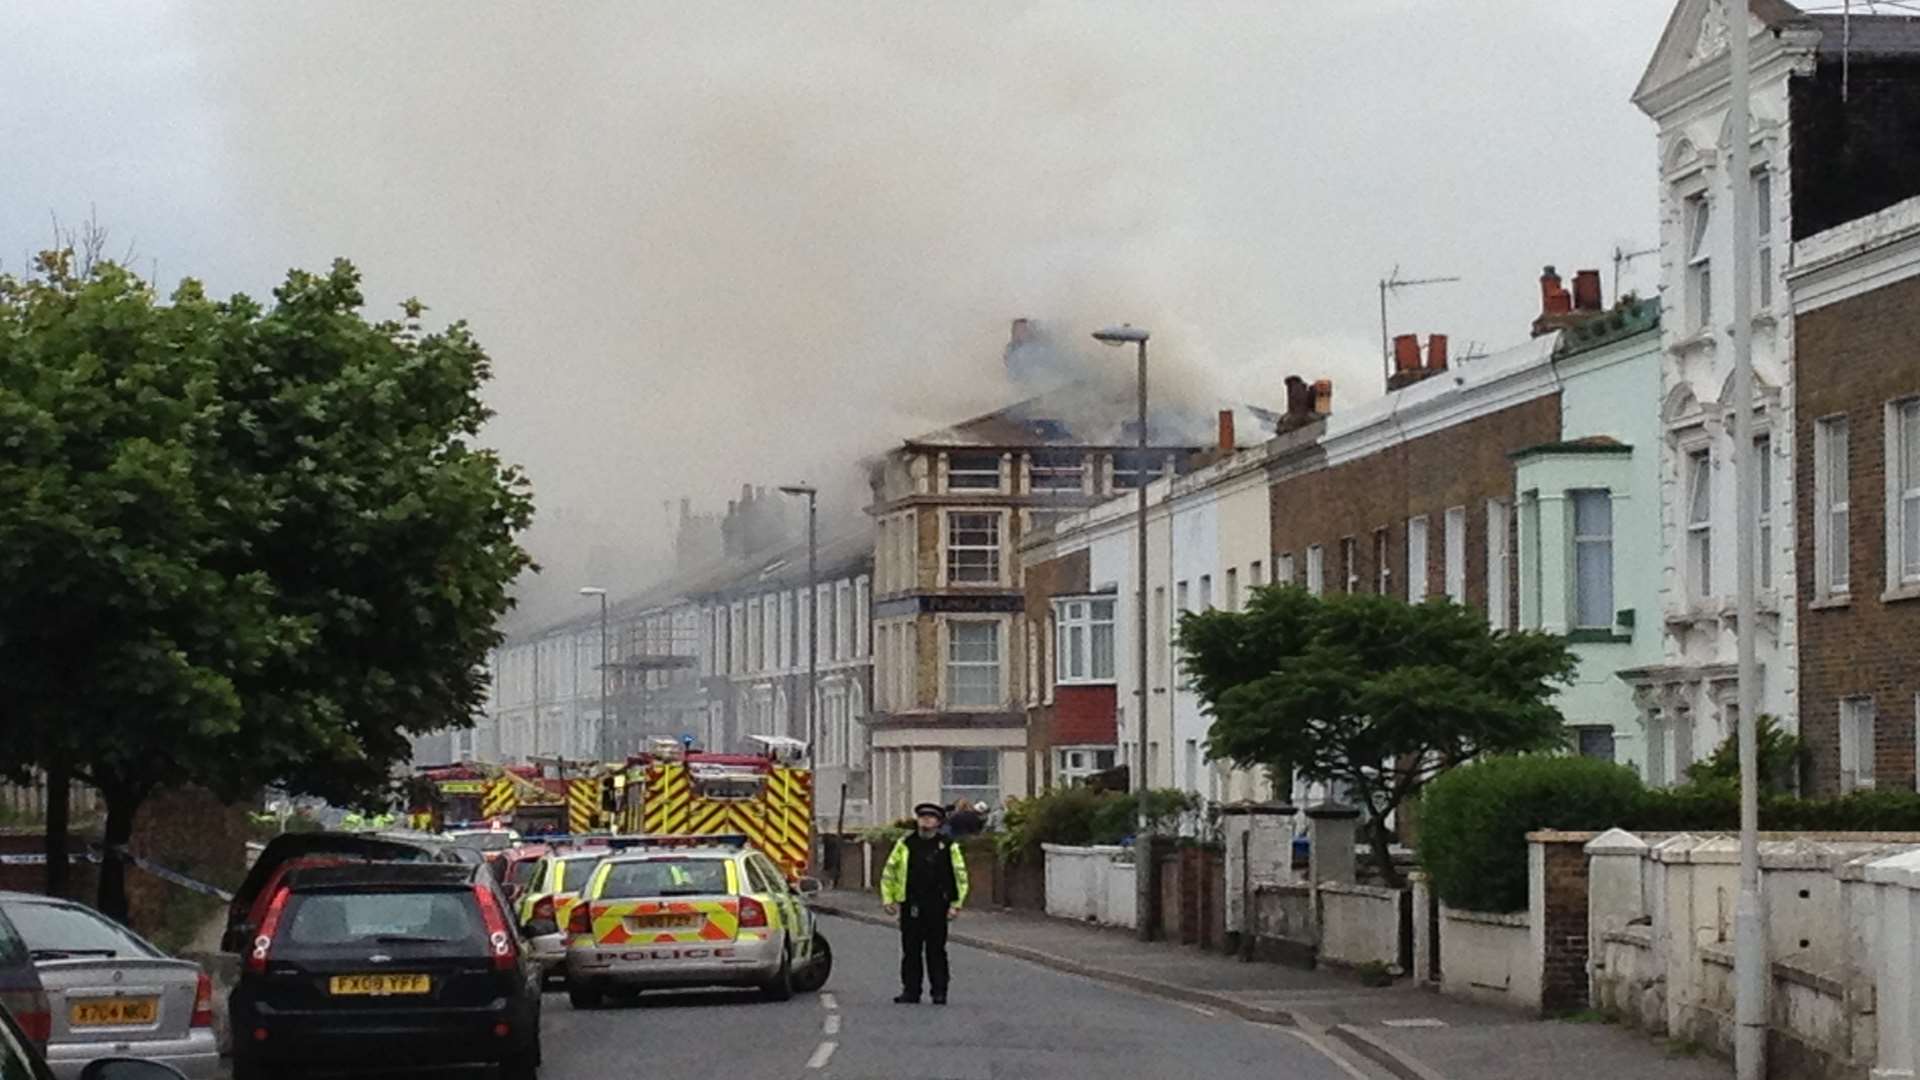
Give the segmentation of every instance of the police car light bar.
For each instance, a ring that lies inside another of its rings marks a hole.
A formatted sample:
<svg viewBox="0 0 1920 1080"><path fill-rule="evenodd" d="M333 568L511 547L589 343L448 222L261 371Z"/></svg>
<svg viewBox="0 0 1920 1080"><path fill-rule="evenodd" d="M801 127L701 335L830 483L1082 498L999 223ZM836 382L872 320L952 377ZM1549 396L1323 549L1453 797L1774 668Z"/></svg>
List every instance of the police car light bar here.
<svg viewBox="0 0 1920 1080"><path fill-rule="evenodd" d="M751 840L746 834L692 834L688 835L620 836L608 838L608 845L616 849L637 848L738 847L747 847Z"/></svg>

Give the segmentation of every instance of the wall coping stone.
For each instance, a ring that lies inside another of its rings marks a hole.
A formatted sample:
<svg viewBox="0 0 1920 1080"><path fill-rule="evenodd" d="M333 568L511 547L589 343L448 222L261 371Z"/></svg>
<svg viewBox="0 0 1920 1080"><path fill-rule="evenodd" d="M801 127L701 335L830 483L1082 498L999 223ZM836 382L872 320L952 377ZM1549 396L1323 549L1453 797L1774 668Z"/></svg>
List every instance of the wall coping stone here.
<svg viewBox="0 0 1920 1080"><path fill-rule="evenodd" d="M1603 941L1627 944L1650 950L1653 946L1653 935L1650 926L1634 925L1618 929L1603 931L1602 936Z"/></svg>
<svg viewBox="0 0 1920 1080"><path fill-rule="evenodd" d="M1699 945L1700 955L1703 961L1732 971L1735 966L1735 955L1733 942L1709 942Z"/></svg>
<svg viewBox="0 0 1920 1080"><path fill-rule="evenodd" d="M1320 883L1319 888L1324 892L1365 897L1382 900L1396 900L1405 890L1384 887L1332 881Z"/></svg>
<svg viewBox="0 0 1920 1080"><path fill-rule="evenodd" d="M1884 858L1865 867L1866 880L1872 883L1903 886L1910 889L1920 889L1920 849Z"/></svg>
<svg viewBox="0 0 1920 1080"><path fill-rule="evenodd" d="M1797 953L1790 956L1778 958L1771 965L1773 977L1777 980L1796 984L1832 997L1845 999L1846 993L1845 984L1828 969L1814 965L1807 953Z"/></svg>
<svg viewBox="0 0 1920 1080"><path fill-rule="evenodd" d="M1589 840L1584 849L1586 855L1642 855L1649 850L1649 844L1636 834L1614 827Z"/></svg>
<svg viewBox="0 0 1920 1080"><path fill-rule="evenodd" d="M1294 882L1262 882L1255 885L1256 894L1270 894L1299 896L1303 897L1311 894L1313 890L1312 886L1304 883Z"/></svg>
<svg viewBox="0 0 1920 1080"><path fill-rule="evenodd" d="M1359 818L1361 813L1360 808L1332 803L1322 803L1305 809L1305 814L1310 819L1330 819L1335 820L1346 819L1350 820Z"/></svg>
<svg viewBox="0 0 1920 1080"><path fill-rule="evenodd" d="M1690 833L1678 833L1670 836L1654 844L1650 852L1650 857L1655 861L1663 863L1684 863L1688 861L1692 849L1703 842L1703 838Z"/></svg>
<svg viewBox="0 0 1920 1080"><path fill-rule="evenodd" d="M1128 851L1131 849L1116 845L1067 845L1048 843L1042 843L1043 852L1071 855L1099 855L1114 856Z"/></svg>
<svg viewBox="0 0 1920 1080"><path fill-rule="evenodd" d="M1526 834L1526 839L1531 843L1577 843L1586 844L1601 834L1591 831L1572 831L1547 829L1533 831Z"/></svg>
<svg viewBox="0 0 1920 1080"><path fill-rule="evenodd" d="M1238 816L1242 815L1263 816L1293 816L1299 811L1295 806L1281 802L1269 801L1244 801L1222 804L1219 808L1219 813L1223 816Z"/></svg>
<svg viewBox="0 0 1920 1080"><path fill-rule="evenodd" d="M1526 912L1506 913L1496 913L1449 908L1443 905L1441 911L1443 919L1484 925L1524 929L1530 927L1530 917Z"/></svg>

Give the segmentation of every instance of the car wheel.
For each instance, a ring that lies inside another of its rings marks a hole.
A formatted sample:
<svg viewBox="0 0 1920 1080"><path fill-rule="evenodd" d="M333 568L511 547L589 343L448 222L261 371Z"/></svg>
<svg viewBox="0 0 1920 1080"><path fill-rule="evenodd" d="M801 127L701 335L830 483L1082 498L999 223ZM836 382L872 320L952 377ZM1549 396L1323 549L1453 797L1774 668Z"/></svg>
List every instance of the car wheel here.
<svg viewBox="0 0 1920 1080"><path fill-rule="evenodd" d="M814 992L823 988L831 974L833 960L830 942L825 936L816 931L813 944L813 953L807 966L795 979L795 989L801 992Z"/></svg>
<svg viewBox="0 0 1920 1080"><path fill-rule="evenodd" d="M539 1045L537 1039L533 1046L502 1061L499 1069L501 1080L537 1080L539 1074L541 1061Z"/></svg>
<svg viewBox="0 0 1920 1080"><path fill-rule="evenodd" d="M780 966L772 978L760 988L763 996L772 1001L785 1001L791 999L795 990L790 944L783 948Z"/></svg>
<svg viewBox="0 0 1920 1080"><path fill-rule="evenodd" d="M594 985L570 981L567 990L569 1001L573 1008L579 1010L590 1010L599 1008L603 997L601 989Z"/></svg>

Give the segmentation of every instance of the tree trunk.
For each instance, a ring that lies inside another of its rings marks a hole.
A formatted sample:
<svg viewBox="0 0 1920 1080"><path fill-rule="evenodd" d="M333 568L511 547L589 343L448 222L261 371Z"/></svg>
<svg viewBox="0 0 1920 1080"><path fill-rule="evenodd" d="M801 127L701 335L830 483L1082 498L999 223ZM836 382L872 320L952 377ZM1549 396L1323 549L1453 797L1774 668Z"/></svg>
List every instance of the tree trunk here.
<svg viewBox="0 0 1920 1080"><path fill-rule="evenodd" d="M104 791L107 811L104 833L105 850L100 868L97 907L104 914L123 923L128 921L129 908L126 887L126 863L123 857L125 846L130 842L135 816L145 796L122 789L109 788Z"/></svg>
<svg viewBox="0 0 1920 1080"><path fill-rule="evenodd" d="M1369 815L1365 822L1369 844L1384 886L1397 889L1402 888L1405 884L1393 862L1391 850L1391 836L1383 820Z"/></svg>
<svg viewBox="0 0 1920 1080"><path fill-rule="evenodd" d="M44 889L48 896L65 897L68 893L71 872L69 850L71 772L65 761L57 759L48 765L46 772L46 786L47 808L45 830L46 871L44 878Z"/></svg>

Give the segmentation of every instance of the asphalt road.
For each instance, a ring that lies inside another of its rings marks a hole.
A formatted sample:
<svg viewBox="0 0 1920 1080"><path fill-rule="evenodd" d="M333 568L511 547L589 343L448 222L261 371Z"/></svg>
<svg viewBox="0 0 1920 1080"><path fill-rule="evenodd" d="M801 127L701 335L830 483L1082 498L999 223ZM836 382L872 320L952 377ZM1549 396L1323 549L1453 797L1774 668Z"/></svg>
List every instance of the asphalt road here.
<svg viewBox="0 0 1920 1080"><path fill-rule="evenodd" d="M826 918L822 927L834 943L836 969L825 991L776 1004L739 992L660 992L591 1012L574 1012L562 993L549 996L544 1018L545 1080L603 1080L646 1075L688 1080L935 1080L1238 1080L1369 1080L1375 1074L1334 1063L1293 1032L1150 997L963 946L952 946L953 985L950 1005L896 1006L898 936L884 928Z"/></svg>

